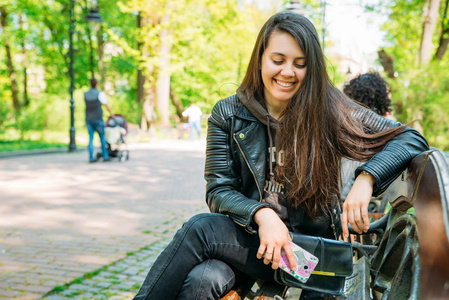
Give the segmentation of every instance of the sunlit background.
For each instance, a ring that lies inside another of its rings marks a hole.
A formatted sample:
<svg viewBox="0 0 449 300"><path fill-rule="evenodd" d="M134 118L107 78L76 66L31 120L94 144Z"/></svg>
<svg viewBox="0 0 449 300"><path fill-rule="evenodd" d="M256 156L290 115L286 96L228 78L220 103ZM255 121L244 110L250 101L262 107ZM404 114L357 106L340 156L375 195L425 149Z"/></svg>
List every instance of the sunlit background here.
<svg viewBox="0 0 449 300"><path fill-rule="evenodd" d="M192 102L197 103L207 115L218 100L233 94L244 76L251 51L259 29L269 16L280 10L291 9L309 18L316 26L328 63L328 73L338 88L358 74L373 71L379 72L391 85L395 118L404 123L415 121L412 125L423 133L432 145L445 149L449 147L449 83L447 50L449 25L445 4L437 1L413 2L402 0L197 0L125 0L63 0L29 1L14 0L0 3L0 148L10 150L18 149L7 145L33 141L63 146L70 142L71 150L86 144L83 94L88 88L88 81L93 75L99 79L100 88L108 94L113 112L123 114L141 141L154 137L174 137L177 126L184 121L181 112ZM438 3L437 9L430 9L430 3Z"/></svg>

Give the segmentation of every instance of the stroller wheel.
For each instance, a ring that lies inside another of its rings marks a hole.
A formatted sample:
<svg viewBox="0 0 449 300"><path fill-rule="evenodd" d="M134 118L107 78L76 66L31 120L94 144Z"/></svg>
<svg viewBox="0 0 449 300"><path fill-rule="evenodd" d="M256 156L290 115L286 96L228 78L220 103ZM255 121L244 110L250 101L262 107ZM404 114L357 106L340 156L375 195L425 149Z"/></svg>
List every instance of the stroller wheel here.
<svg viewBox="0 0 449 300"><path fill-rule="evenodd" d="M119 157L119 161L121 162L125 161L126 157L124 156L122 152L120 152L118 156Z"/></svg>
<svg viewBox="0 0 449 300"><path fill-rule="evenodd" d="M126 160L129 160L129 152L127 152L126 156Z"/></svg>

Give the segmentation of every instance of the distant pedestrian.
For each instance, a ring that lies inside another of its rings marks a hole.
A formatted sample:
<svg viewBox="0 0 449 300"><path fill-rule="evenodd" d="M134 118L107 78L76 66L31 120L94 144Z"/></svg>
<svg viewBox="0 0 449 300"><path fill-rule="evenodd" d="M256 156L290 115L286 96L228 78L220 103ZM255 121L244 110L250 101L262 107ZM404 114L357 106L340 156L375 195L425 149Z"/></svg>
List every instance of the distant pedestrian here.
<svg viewBox="0 0 449 300"><path fill-rule="evenodd" d="M200 108L194 103L189 104L191 105L181 114L185 117L188 117L188 123L190 130L190 139L194 139L194 129L197 133L199 139L201 136L201 120L202 112Z"/></svg>
<svg viewBox="0 0 449 300"><path fill-rule="evenodd" d="M89 162L96 162L96 159L94 157L94 148L93 144L94 132L96 131L100 138L102 153L103 161L110 161L111 159L109 156L106 146L105 135L105 125L103 119L103 113L102 106L106 107L112 117L115 117L108 105L108 101L105 92L97 90L98 82L96 78L90 78L91 89L84 94L84 98L86 105L86 126L88 130L89 136L88 152L89 154Z"/></svg>

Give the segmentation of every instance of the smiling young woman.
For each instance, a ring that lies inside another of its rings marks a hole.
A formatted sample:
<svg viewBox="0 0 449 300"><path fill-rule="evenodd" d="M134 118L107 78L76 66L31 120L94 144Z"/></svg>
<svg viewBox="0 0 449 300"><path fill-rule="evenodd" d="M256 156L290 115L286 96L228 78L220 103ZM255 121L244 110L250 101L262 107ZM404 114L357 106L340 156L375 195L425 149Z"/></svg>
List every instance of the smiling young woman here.
<svg viewBox="0 0 449 300"><path fill-rule="evenodd" d="M316 30L307 18L292 12L281 12L272 16L260 30L243 82L234 95L220 101L214 107L208 122L205 174L206 185L206 201L212 213L195 215L177 232L172 241L162 252L152 267L135 299L219 299L243 278L248 277L265 281L274 281L274 271L279 265L281 251L285 252L292 268L296 265L289 241L291 232L337 239L341 233L348 236L348 223L358 232L366 231L369 224L367 208L372 194L379 194L404 170L415 156L429 148L426 140L415 130L385 119L357 105L332 84L326 71L325 61ZM355 171L356 179L341 211L340 205L339 177L342 157L367 161ZM311 297L307 290L303 290L301 297Z"/></svg>
<svg viewBox="0 0 449 300"><path fill-rule="evenodd" d="M266 48L262 57L261 68L261 74L264 87L264 96L268 111L274 118L278 119L287 106L292 97L297 93L306 74L307 68L304 54L295 39L289 34L281 32L273 32L268 41L268 47Z"/></svg>

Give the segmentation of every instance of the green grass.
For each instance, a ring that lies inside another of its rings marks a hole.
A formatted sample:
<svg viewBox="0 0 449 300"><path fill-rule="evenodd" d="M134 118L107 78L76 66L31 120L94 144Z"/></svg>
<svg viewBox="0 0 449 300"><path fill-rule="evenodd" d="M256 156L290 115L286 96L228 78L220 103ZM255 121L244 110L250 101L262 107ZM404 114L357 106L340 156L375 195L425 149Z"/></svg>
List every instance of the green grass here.
<svg viewBox="0 0 449 300"><path fill-rule="evenodd" d="M59 132L46 130L44 131L29 131L25 134L21 135L19 131L13 129L9 129L4 132L0 133L0 152L10 152L34 150L62 148L68 149L69 141L69 132ZM76 131L76 140L77 148L86 147L87 145L87 132L83 131Z"/></svg>
<svg viewBox="0 0 449 300"><path fill-rule="evenodd" d="M82 283L85 279L89 279L97 275L101 272L107 270L109 266L106 265L92 272L89 272L80 277L76 278L68 283L58 286L54 287L51 291L48 292L43 296L44 298L53 294L61 292L65 290L72 284L78 284Z"/></svg>
<svg viewBox="0 0 449 300"><path fill-rule="evenodd" d="M61 148L68 147L67 143L57 142L36 141L32 140L0 140L0 152L12 152L19 151L36 150L40 149Z"/></svg>

